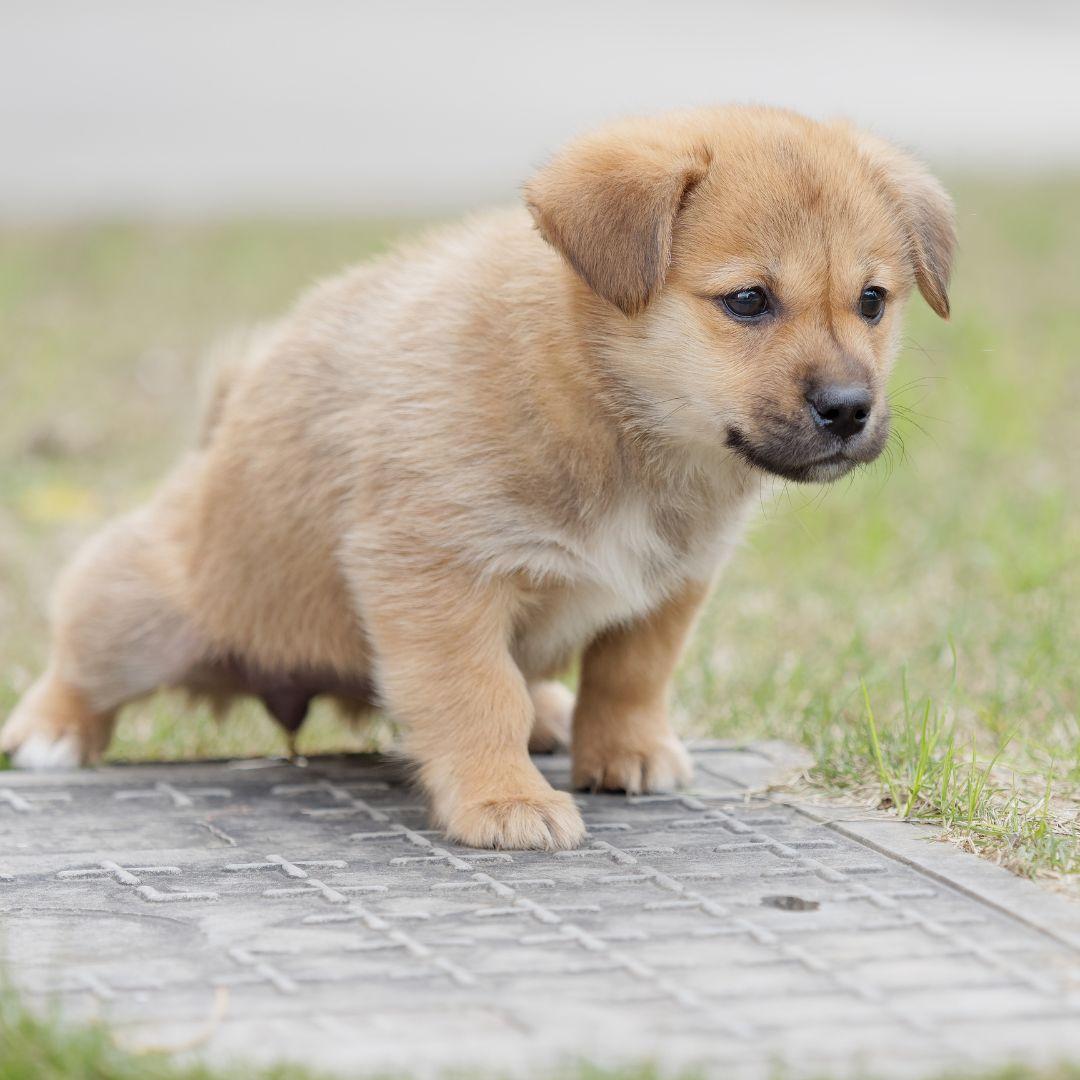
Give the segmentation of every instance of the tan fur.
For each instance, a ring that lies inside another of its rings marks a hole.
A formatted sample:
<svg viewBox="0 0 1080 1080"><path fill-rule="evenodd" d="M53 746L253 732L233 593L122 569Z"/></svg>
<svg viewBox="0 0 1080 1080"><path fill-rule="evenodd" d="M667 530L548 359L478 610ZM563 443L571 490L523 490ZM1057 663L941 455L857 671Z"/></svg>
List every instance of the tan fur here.
<svg viewBox="0 0 1080 1080"><path fill-rule="evenodd" d="M585 786L645 791L684 782L690 766L668 723L665 699L679 652L706 588L760 489L755 455L798 455L814 445L803 396L808 379L861 380L873 392L873 420L849 453L806 465L806 479L829 479L877 453L889 423L883 394L904 301L915 283L942 315L954 239L948 197L911 159L843 125L823 125L774 109L713 109L624 122L574 143L529 183L525 208L481 216L318 286L282 322L249 339L220 367L201 442L147 506L104 530L67 569L57 595L50 667L9 718L1 744L30 763L99 756L121 705L165 685L212 693L330 693L362 709L375 694L399 723L436 819L456 841L483 846L564 848L581 840L583 825L570 796L550 789L527 753L566 740L571 701L550 680L585 651L572 737L575 780ZM779 299L777 316L751 328L723 314L716 298L758 282ZM872 280L890 293L883 321L872 327L858 315L858 293Z"/></svg>
<svg viewBox="0 0 1080 1080"><path fill-rule="evenodd" d="M631 793L671 790L690 779L692 770L689 758L668 722L668 689L683 646L708 588L707 583L691 581L649 614L630 626L614 626L595 639L585 652L573 728L573 778L576 786L596 790L622 790Z"/></svg>

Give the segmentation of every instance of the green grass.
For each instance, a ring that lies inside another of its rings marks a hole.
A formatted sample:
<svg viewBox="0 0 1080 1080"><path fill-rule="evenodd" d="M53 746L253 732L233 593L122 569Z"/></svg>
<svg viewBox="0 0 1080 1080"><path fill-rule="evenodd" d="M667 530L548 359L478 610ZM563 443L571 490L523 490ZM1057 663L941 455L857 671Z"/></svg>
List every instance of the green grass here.
<svg viewBox="0 0 1080 1080"><path fill-rule="evenodd" d="M1051 766L1046 775L1021 771L1012 759L1027 752L1009 753L1019 736L1018 730L999 740L963 729L951 710L927 698L916 706L905 698L897 721L880 724L864 686L864 711L861 725L832 724L803 730L803 741L813 749L817 762L808 779L828 791L862 797L879 808L890 809L903 818L942 825L944 835L1018 873L1056 878L1065 889L1074 889L1080 872L1080 845L1077 841L1075 800L1062 794L1072 788Z"/></svg>
<svg viewBox="0 0 1080 1080"><path fill-rule="evenodd" d="M182 1064L163 1052L137 1052L124 1048L118 1037L101 1024L72 1025L33 1013L23 1007L13 993L0 991L0 1080L317 1080L320 1075L303 1068L287 1065L256 1069L247 1066L233 1070L213 1068L200 1063Z"/></svg>
<svg viewBox="0 0 1080 1080"><path fill-rule="evenodd" d="M948 836L1015 869L1080 893L1080 669L1076 656L1080 633L1080 314L1075 294L1080 246L1080 179L956 182L962 246L948 325L914 301L892 392L897 434L890 460L832 488L788 487L770 501L724 576L681 669L678 710L687 732L743 739L774 736L804 743L817 761L806 781L817 795L853 799L941 825ZM414 225L398 222L251 222L199 227L161 226L7 230L0 238L0 590L0 716L13 702L45 658L45 598L58 566L97 523L143 498L192 435L200 353L222 330L280 312L308 282L381 248ZM255 705L239 709L225 726L165 695L126 712L112 750L114 758L183 757L281 751L281 736ZM372 734L348 730L322 710L301 734L305 751L370 745Z"/></svg>
<svg viewBox="0 0 1080 1080"><path fill-rule="evenodd" d="M195 1062L180 1062L173 1056L158 1051L138 1052L125 1048L116 1035L100 1024L74 1026L28 1012L12 994L0 992L0 1080L191 1080L330 1080L325 1074L288 1064L259 1069L246 1065L218 1068ZM538 1080L697 1080L702 1075L694 1070L673 1075L647 1065L610 1070L581 1063L549 1074L538 1074ZM1080 1080L1080 1065L1061 1064L1043 1067L1012 1065L991 1072L948 1073L937 1080ZM454 1074L457 1080L484 1080L484 1074ZM783 1080L783 1071L776 1073L776 1080Z"/></svg>

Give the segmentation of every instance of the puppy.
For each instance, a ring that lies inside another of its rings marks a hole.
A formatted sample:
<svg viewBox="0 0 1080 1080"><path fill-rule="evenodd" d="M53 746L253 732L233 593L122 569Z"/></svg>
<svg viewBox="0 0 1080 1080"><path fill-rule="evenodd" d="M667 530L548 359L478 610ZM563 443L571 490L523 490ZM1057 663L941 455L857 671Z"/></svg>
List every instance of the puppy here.
<svg viewBox="0 0 1080 1080"><path fill-rule="evenodd" d="M161 687L261 696L285 727L296 728L314 694L331 694L353 709L379 702L397 721L436 820L453 840L476 847L560 849L580 842L584 825L570 795L550 788L528 753L570 737L575 786L648 793L688 782L692 769L666 714L669 684L694 618L768 473L796 481L832 481L878 456L890 430L885 388L906 301L914 286L943 318L955 239L950 198L914 160L853 128L765 108L716 108L622 122L572 143L525 186L525 207L481 216L317 286L286 319L237 346L221 369L202 440L149 503L92 538L59 580L50 664L9 717L1 741L19 767L74 765L100 756L121 706ZM577 701L555 680L580 655Z"/></svg>

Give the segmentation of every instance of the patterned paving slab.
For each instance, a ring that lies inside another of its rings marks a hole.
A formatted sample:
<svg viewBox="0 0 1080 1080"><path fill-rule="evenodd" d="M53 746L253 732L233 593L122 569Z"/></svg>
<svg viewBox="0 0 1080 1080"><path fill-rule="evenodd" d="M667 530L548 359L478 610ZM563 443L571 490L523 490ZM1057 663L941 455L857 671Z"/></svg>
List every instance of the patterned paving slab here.
<svg viewBox="0 0 1080 1080"><path fill-rule="evenodd" d="M782 1062L793 1073L919 1075L949 1064L1080 1057L1080 916L1076 907L927 838L912 826L785 804L763 792L786 766L781 747L696 748L698 776L694 792L666 797L580 796L590 835L580 850L556 854L474 851L449 845L426 825L424 806L385 760L373 757L116 767L66 774L0 774L0 963L32 1003L58 1004L67 1016L105 1016L125 1045L163 1047L232 1060L287 1059L351 1072L401 1068L420 1075L467 1065L521 1075L581 1057L605 1064L652 1059L671 1069L698 1063L711 1075L766 1077ZM554 783L567 785L568 762L559 756L542 763Z"/></svg>

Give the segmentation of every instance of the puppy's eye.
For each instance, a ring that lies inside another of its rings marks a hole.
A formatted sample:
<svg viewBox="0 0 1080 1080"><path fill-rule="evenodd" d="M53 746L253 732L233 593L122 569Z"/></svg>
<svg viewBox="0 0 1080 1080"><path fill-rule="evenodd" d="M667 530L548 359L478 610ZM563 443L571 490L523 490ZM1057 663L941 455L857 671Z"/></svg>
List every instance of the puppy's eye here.
<svg viewBox="0 0 1080 1080"><path fill-rule="evenodd" d="M877 287L869 286L862 291L859 302L859 310L863 318L872 323L879 321L884 311L886 293L884 289Z"/></svg>
<svg viewBox="0 0 1080 1080"><path fill-rule="evenodd" d="M757 319L770 310L770 305L768 296L764 289L759 287L750 287L737 290L722 297L722 303L729 313L739 319Z"/></svg>

